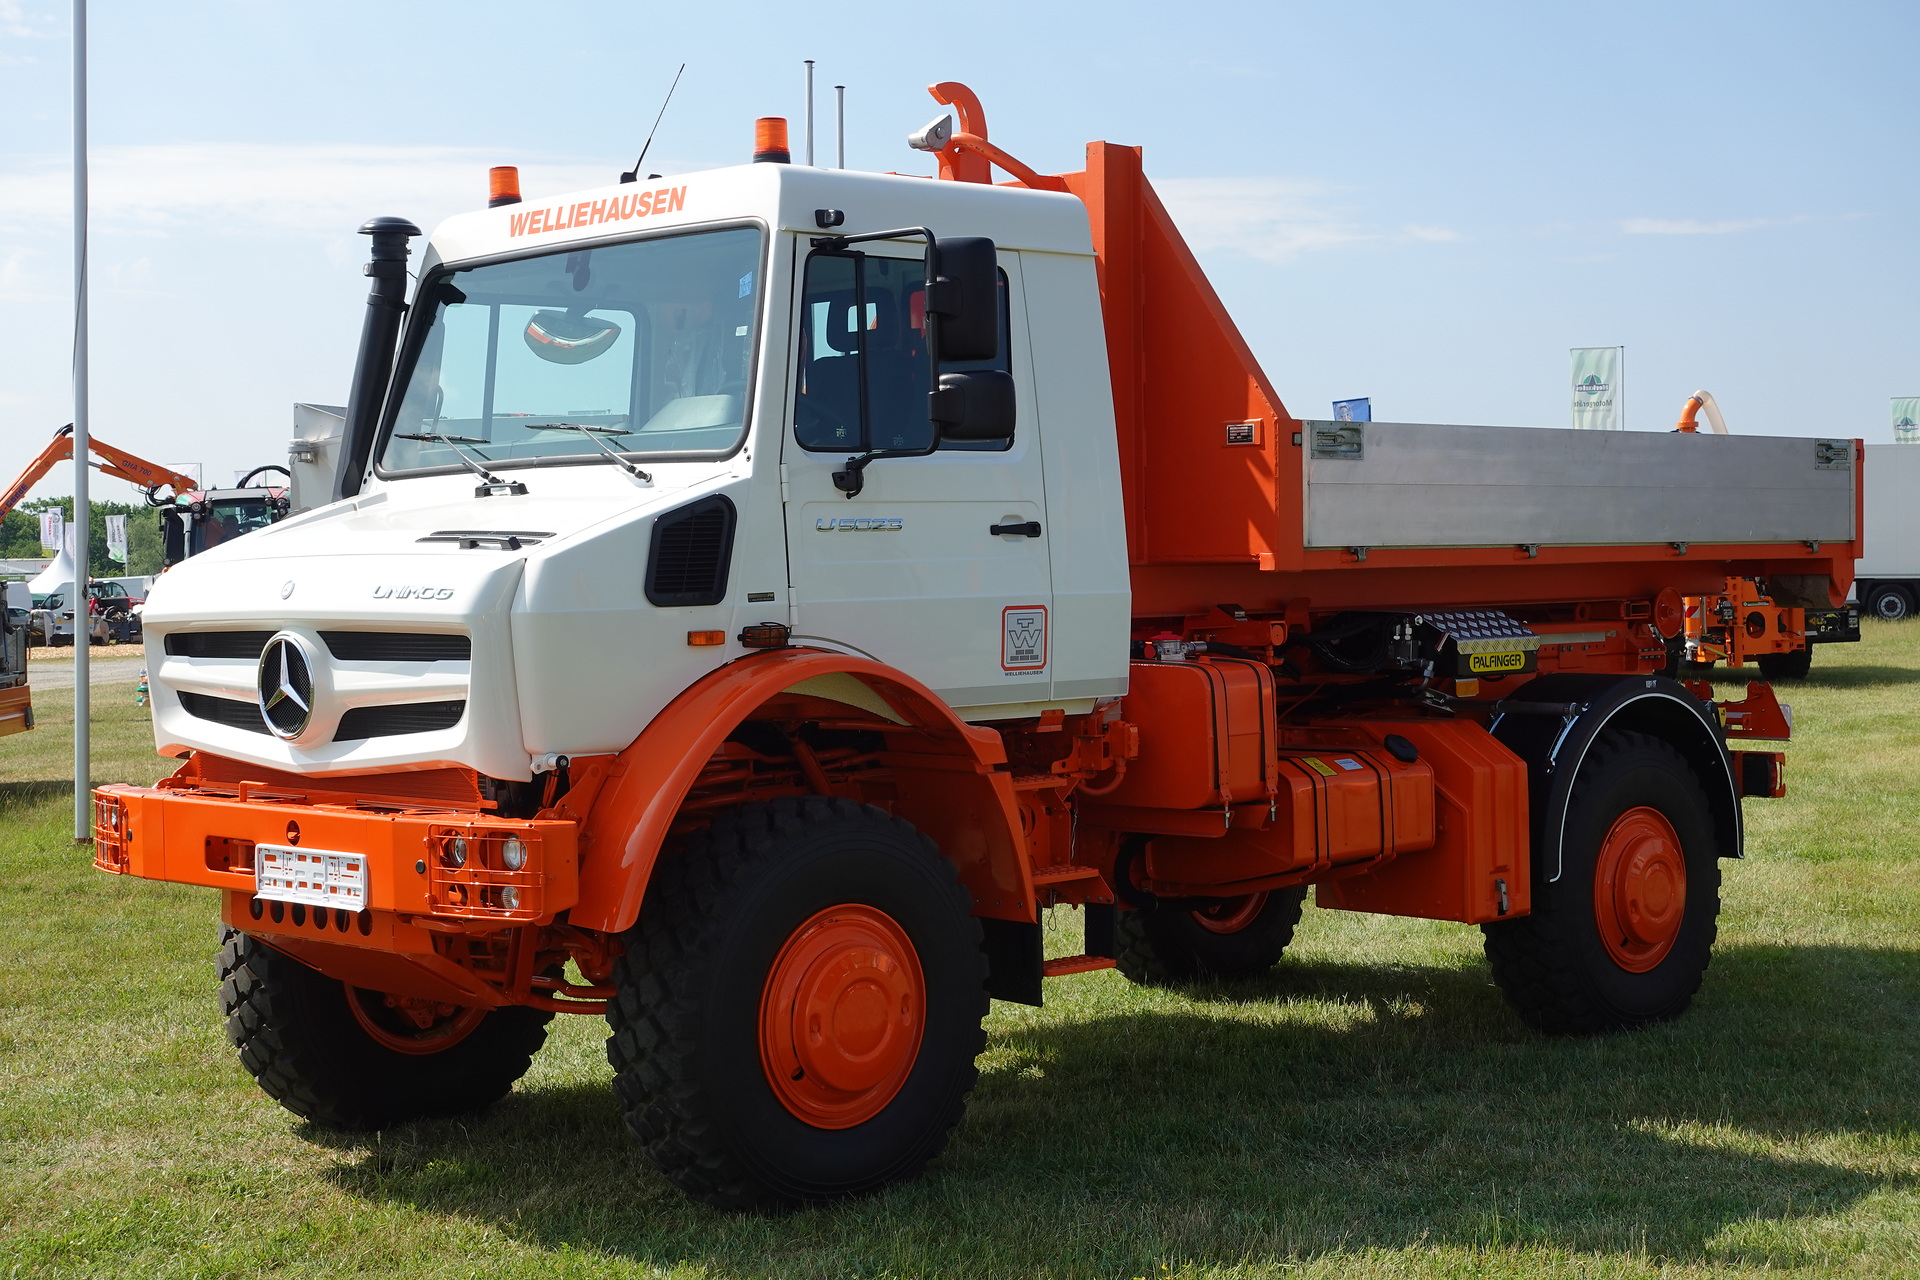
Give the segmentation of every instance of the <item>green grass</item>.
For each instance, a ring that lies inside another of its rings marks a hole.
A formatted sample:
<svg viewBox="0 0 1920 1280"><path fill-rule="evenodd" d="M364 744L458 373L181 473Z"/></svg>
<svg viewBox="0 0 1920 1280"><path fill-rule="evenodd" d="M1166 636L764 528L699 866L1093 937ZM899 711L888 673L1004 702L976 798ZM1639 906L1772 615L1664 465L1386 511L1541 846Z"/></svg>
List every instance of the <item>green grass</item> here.
<svg viewBox="0 0 1920 1280"><path fill-rule="evenodd" d="M728 1217L689 1203L649 1168L618 1123L597 1020L566 1018L514 1096L485 1115L360 1138L312 1129L259 1095L224 1040L215 998L212 895L96 874L69 841L70 699L41 694L42 729L0 742L0 1276L986 1276L1617 1277L1744 1274L1920 1275L1920 660L1920 624L1870 625L1865 644L1821 649L1812 680L1786 694L1798 721L1787 800L1749 802L1750 857L1727 866L1721 942L1696 1007L1675 1024L1593 1041L1546 1040L1521 1028L1491 985L1475 930L1307 909L1295 953L1252 987L1143 991L1106 972L1054 982L1046 1010L997 1005L970 1114L926 1179L856 1204L778 1218ZM96 779L146 780L163 773L128 685L97 693Z"/></svg>

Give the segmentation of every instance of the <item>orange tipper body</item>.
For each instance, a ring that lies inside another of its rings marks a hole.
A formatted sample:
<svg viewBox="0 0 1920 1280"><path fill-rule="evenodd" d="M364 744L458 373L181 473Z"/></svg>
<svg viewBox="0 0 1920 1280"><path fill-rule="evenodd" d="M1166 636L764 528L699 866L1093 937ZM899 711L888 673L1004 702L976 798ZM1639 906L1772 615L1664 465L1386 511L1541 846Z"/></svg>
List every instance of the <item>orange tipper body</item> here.
<svg viewBox="0 0 1920 1280"><path fill-rule="evenodd" d="M1718 859L1740 853L1742 798L1782 795L1787 713L1761 681L1733 700L1675 678L1674 647L1698 636L1688 604L1763 578L1781 617L1845 599L1859 542L1859 442L1315 421L1294 418L1246 345L1128 146L1092 143L1082 171L1041 175L989 141L981 104L963 85L932 88L957 114L914 135L942 182L788 166L784 130L763 121L754 165L665 179L643 210L631 185L518 208L517 186L436 231L406 334L363 347L339 504L194 559L156 591L147 622L160 748L183 762L161 785L96 790L99 868L219 890L234 971L341 985L370 1045L454 1054L513 1011L606 1013L650 1132L676 1132L628 1030L680 1040L636 982L740 963L704 987L758 1057L710 1070L759 1122L684 1138L740 1177L722 1187L659 1157L688 1190L717 1204L789 1203L879 1184L938 1148L901 1146L867 1173L828 1178L842 1134L880 1132L926 1088L920 1063L970 1060L974 1032L941 1022L985 995L1039 1004L1045 978L1117 966L1136 982L1251 973L1278 959L1306 891L1327 907L1480 924L1508 999L1541 1029L1587 1031L1657 1020L1683 1009L1704 964ZM514 359L633 369L592 394L678 378L652 401L550 411L411 391L463 332ZM621 287L623 246L677 243L733 264L698 304L570 303ZM1593 931L1591 995L1568 1004L1525 970L1571 919ZM373 222L375 307L406 257L409 223ZM1084 952L1045 959L1040 912L1061 905L1083 913ZM766 954L677 941L737 918ZM216 571L235 602L217 617L185 602ZM714 351L733 352L740 381L696 382ZM492 307L487 322L427 329L454 307ZM731 414L733 451L692 449ZM672 345L715 316L718 348ZM532 311L546 276L566 264L551 309ZM489 270L522 273L490 303Z"/></svg>

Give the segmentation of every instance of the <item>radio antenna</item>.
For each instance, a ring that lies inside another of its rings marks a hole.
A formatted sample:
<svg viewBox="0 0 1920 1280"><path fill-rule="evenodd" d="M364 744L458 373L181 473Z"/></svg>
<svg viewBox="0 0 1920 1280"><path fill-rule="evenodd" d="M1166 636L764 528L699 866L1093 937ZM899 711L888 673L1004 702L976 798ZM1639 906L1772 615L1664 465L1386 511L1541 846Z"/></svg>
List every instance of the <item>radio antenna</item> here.
<svg viewBox="0 0 1920 1280"><path fill-rule="evenodd" d="M665 98L652 128L632 169L621 174L620 183L631 183L638 180L639 171L661 120L687 64L683 62L680 66Z"/></svg>

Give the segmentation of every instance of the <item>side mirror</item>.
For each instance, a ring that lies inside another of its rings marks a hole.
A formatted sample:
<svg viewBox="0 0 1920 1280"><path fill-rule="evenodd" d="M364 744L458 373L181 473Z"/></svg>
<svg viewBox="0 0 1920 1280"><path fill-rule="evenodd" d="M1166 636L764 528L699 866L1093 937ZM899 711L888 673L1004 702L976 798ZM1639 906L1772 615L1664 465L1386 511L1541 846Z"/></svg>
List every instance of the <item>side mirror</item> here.
<svg viewBox="0 0 1920 1280"><path fill-rule="evenodd" d="M184 523L177 508L162 508L160 519L163 545L163 566L170 567L187 558L185 528Z"/></svg>
<svg viewBox="0 0 1920 1280"><path fill-rule="evenodd" d="M939 319L936 332L937 358L943 362L992 361L999 353L998 281L995 245L991 239L980 237L935 238L929 251L933 256L935 283L928 307Z"/></svg>
<svg viewBox="0 0 1920 1280"><path fill-rule="evenodd" d="M942 373L938 390L930 394L930 418L938 424L942 438L961 441L1006 441L1014 437L1016 408L1014 383L1010 374L997 370Z"/></svg>

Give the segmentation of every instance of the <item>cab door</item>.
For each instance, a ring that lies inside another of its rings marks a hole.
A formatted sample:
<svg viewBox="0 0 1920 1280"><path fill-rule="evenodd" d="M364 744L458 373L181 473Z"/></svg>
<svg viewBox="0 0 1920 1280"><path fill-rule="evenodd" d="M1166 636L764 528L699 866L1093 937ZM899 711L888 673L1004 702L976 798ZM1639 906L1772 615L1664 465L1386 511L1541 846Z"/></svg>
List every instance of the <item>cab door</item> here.
<svg viewBox="0 0 1920 1280"><path fill-rule="evenodd" d="M1031 378L1014 354L1027 349L1017 254L1000 254L1000 342L997 360L942 366L942 372L997 367L1013 374L1018 411L1011 441L949 441L925 456L877 459L865 468L862 492L849 499L832 481L850 458L872 449L923 450L930 440L923 258L911 246L890 243L804 255L797 268L796 367L784 440L782 474L797 639L864 652L919 679L964 715L978 719L1022 714L1051 697L1051 587L1044 482Z"/></svg>

